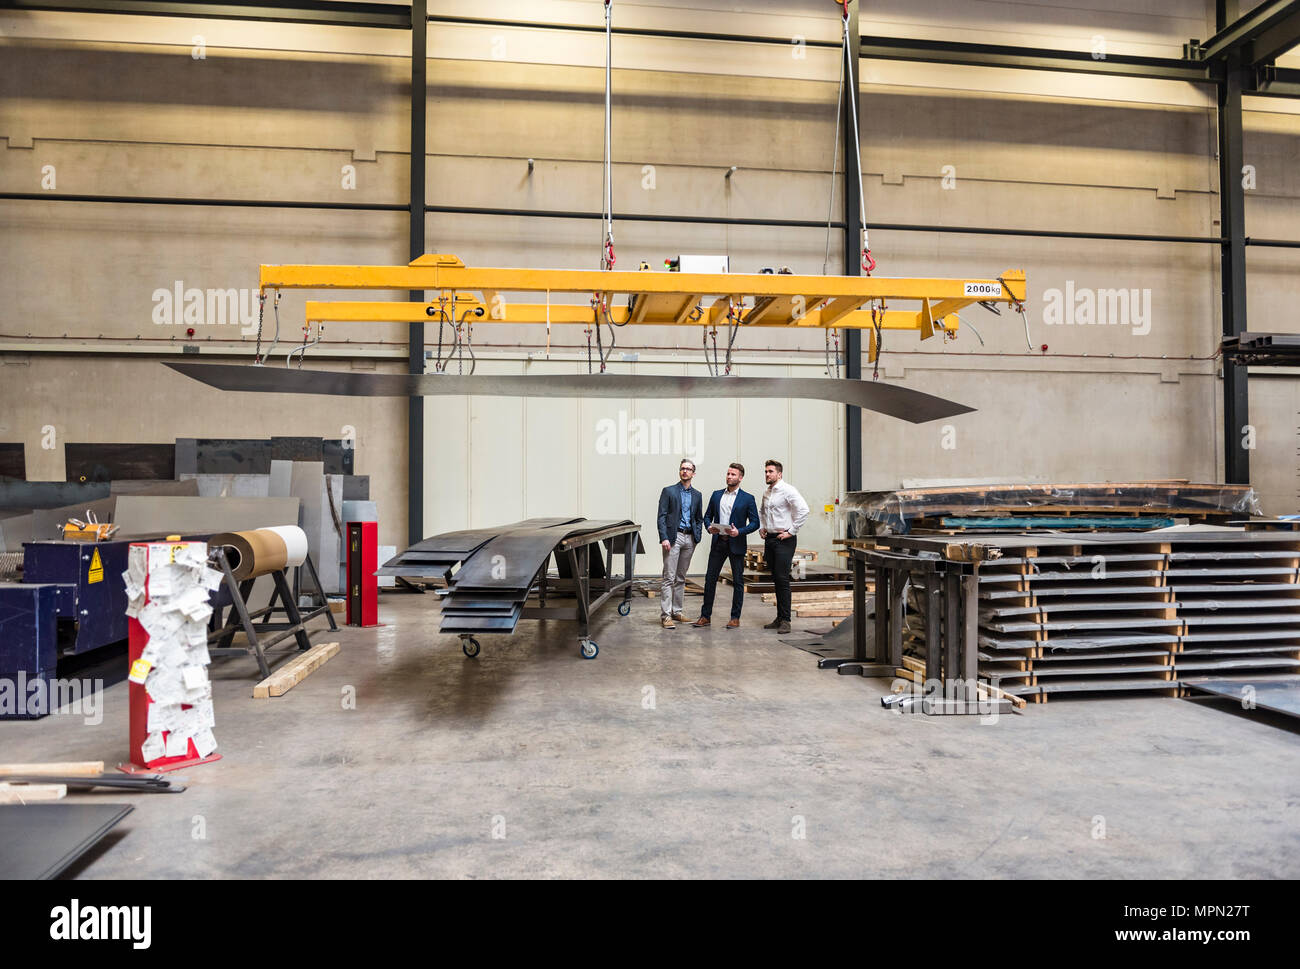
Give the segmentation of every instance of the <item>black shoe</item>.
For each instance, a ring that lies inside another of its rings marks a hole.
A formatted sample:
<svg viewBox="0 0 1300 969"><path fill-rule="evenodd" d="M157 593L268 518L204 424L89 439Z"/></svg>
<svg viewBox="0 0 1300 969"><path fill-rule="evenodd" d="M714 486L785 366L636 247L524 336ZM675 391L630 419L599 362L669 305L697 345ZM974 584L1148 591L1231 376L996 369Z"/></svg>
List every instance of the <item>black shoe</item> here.
<svg viewBox="0 0 1300 969"><path fill-rule="evenodd" d="M774 629L778 629L781 623L781 620L777 619L769 623L762 628L771 630Z"/></svg>
<svg viewBox="0 0 1300 969"><path fill-rule="evenodd" d="M777 628L778 634L789 634L791 630L790 622L782 621Z"/></svg>

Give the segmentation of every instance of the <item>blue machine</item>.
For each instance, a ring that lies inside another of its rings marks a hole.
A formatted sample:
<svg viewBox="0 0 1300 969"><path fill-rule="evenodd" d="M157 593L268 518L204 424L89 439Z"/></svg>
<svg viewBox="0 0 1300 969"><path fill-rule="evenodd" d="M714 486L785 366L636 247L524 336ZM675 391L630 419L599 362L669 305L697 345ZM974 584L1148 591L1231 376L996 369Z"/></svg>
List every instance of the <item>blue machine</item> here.
<svg viewBox="0 0 1300 969"><path fill-rule="evenodd" d="M122 573L126 571L130 542L37 541L24 543L23 584L50 584L56 587L58 598L56 610L60 620L60 654L78 654L126 639L128 635L127 600Z"/></svg>
<svg viewBox="0 0 1300 969"><path fill-rule="evenodd" d="M15 713L6 701L4 689L14 690L20 679L28 685L38 680L54 680L58 656L76 655L128 639L127 597L122 573L126 570L130 542L39 541L24 543L23 583L0 583L0 682L0 719L44 715Z"/></svg>
<svg viewBox="0 0 1300 969"><path fill-rule="evenodd" d="M47 684L55 679L57 656L57 587L49 585L29 585L21 583L0 583L0 719L36 719L48 712L44 705L29 704L28 700L35 683Z"/></svg>

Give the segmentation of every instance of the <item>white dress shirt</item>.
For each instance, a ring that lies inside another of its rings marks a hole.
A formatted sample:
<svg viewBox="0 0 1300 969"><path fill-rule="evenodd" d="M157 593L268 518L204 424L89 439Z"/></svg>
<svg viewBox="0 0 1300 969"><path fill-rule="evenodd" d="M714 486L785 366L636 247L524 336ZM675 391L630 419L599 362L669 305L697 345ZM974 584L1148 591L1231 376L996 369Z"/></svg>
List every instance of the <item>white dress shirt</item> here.
<svg viewBox="0 0 1300 969"><path fill-rule="evenodd" d="M719 519L717 523L725 529L729 528L731 515L739 488L736 493L724 489L719 502Z"/></svg>
<svg viewBox="0 0 1300 969"><path fill-rule="evenodd" d="M797 490L783 480L779 480L765 490L761 503L760 518L762 528L774 535L784 531L795 536L808 518L810 508Z"/></svg>

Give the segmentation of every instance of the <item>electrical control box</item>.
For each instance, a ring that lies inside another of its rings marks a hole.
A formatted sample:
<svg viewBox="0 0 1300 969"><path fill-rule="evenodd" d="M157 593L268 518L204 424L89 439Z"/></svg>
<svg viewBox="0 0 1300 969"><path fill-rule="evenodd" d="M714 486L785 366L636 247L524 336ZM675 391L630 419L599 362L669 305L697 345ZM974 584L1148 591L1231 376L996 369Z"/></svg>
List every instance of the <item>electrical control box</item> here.
<svg viewBox="0 0 1300 969"><path fill-rule="evenodd" d="M713 274L723 274L729 272L729 257L725 255L693 255L683 254L671 259L665 260L666 266L672 271L678 271L686 273Z"/></svg>

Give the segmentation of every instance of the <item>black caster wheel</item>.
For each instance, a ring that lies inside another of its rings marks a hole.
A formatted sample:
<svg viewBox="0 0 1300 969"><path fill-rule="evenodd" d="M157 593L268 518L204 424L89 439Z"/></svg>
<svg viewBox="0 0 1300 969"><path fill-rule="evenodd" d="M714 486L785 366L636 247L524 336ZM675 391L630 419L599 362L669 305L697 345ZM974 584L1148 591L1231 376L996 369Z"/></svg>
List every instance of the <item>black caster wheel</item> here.
<svg viewBox="0 0 1300 969"><path fill-rule="evenodd" d="M598 654L598 644L593 641L587 640L581 643L581 654L584 659L594 659Z"/></svg>
<svg viewBox="0 0 1300 969"><path fill-rule="evenodd" d="M619 615L625 617L630 614L630 601L625 600L619 604L617 611Z"/></svg>
<svg viewBox="0 0 1300 969"><path fill-rule="evenodd" d="M480 643L475 639L471 638L462 641L462 648L465 655L470 658L478 657L481 648Z"/></svg>

